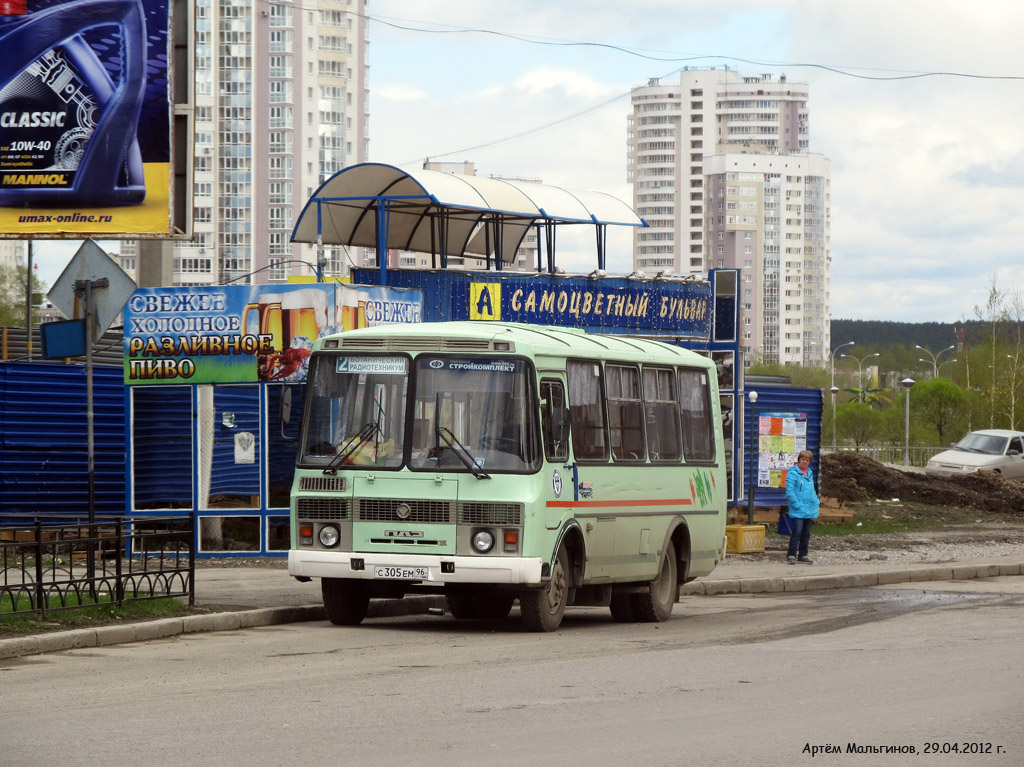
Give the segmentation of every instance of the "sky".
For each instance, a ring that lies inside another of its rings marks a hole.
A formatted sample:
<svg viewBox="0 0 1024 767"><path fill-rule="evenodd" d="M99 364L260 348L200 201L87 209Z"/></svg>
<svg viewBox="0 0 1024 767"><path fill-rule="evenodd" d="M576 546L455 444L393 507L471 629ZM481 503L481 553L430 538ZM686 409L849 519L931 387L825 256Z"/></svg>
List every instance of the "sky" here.
<svg viewBox="0 0 1024 767"><path fill-rule="evenodd" d="M653 77L676 83L681 67L729 66L742 74L770 74L809 84L810 149L831 159L831 286L832 318L948 322L972 318L993 285L1015 292L1024 246L1024 63L1018 39L1024 24L1024 4L1014 0L862 0L854 4L819 0L633 0L629 3L590 0L497 2L490 0L370 0L370 160L415 170L426 160L475 163L478 174L533 178L570 189L599 190L631 203L631 189L626 180L626 131L630 90ZM597 266L593 230L559 234L558 263L570 272L588 272ZM631 272L631 230L612 227L609 232L608 272ZM52 284L75 247L51 242L36 247L41 276Z"/></svg>

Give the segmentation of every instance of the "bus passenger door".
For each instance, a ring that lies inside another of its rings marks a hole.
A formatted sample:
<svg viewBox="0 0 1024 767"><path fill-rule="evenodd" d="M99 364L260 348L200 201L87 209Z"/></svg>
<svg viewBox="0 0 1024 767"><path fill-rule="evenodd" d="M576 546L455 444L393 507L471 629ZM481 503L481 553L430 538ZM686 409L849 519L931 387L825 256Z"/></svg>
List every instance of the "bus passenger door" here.
<svg viewBox="0 0 1024 767"><path fill-rule="evenodd" d="M541 435L546 465L545 471L550 477L548 499L554 501L571 501L576 499L576 484L574 467L569 464L569 413L566 401L564 382L557 378L541 378L539 389L541 413ZM570 511L561 505L545 506L544 526L549 529L559 529Z"/></svg>

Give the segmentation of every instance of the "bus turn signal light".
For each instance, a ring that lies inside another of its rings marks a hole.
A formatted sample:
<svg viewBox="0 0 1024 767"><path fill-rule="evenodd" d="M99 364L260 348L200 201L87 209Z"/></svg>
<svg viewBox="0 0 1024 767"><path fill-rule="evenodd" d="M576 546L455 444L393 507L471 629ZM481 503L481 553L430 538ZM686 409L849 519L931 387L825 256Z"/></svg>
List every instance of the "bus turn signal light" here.
<svg viewBox="0 0 1024 767"><path fill-rule="evenodd" d="M514 552L518 551L518 530L504 530L504 552Z"/></svg>

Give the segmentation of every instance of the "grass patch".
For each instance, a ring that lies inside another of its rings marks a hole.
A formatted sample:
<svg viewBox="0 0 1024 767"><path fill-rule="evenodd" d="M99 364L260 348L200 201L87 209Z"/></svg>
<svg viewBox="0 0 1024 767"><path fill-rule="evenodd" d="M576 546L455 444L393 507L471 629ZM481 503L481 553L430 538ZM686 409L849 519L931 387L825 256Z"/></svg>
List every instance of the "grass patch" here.
<svg viewBox="0 0 1024 767"><path fill-rule="evenodd" d="M110 625L182 616L206 611L191 609L184 603L174 598L159 598L124 602L120 605L110 603L109 598L100 598L95 605L62 610L46 611L41 621L35 612L12 613L10 598L4 597L0 602L0 637ZM19 601L19 609L26 610L30 608L27 598ZM61 606L58 599L52 599L51 604L55 607ZM68 600L69 605L74 603L75 595L71 594Z"/></svg>

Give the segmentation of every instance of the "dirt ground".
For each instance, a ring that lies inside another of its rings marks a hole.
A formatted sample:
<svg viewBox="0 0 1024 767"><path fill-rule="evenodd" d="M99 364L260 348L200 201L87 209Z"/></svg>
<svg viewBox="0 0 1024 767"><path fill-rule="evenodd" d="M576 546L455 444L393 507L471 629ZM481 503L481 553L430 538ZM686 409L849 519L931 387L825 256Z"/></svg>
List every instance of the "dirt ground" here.
<svg viewBox="0 0 1024 767"><path fill-rule="evenodd" d="M820 470L820 494L824 497L832 497L848 503L897 498L902 502L912 502L941 507L953 507L1018 517L1024 521L1024 483L1007 480L1000 474L989 470L947 479L933 478L921 472L903 471L885 466L857 452L822 455Z"/></svg>

